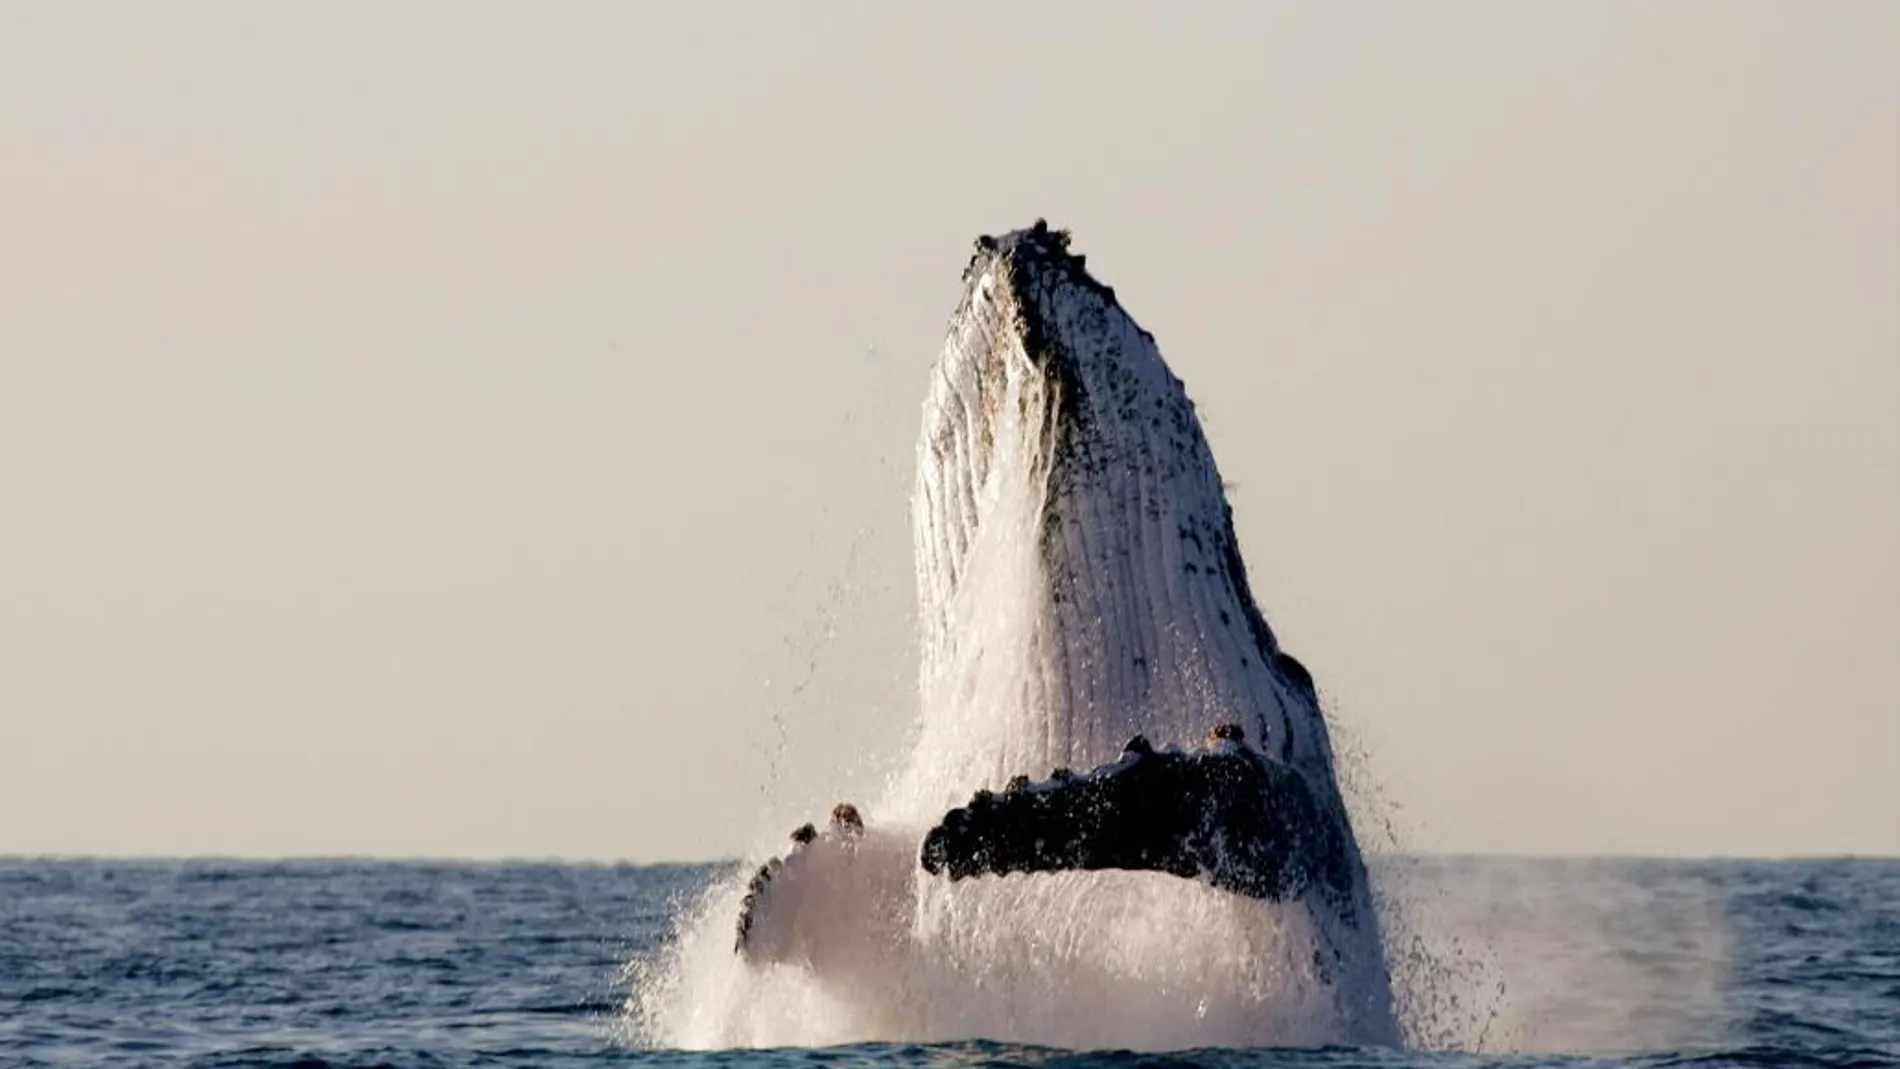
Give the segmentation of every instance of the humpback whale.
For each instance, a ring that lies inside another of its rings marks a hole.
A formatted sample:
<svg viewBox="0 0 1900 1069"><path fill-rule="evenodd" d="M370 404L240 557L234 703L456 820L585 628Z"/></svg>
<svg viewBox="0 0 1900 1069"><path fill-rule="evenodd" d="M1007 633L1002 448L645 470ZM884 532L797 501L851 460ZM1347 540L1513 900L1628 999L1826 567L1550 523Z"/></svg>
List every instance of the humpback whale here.
<svg viewBox="0 0 1900 1069"><path fill-rule="evenodd" d="M1316 988L1328 1023L1291 1040L1396 1044L1398 1033L1368 876L1336 778L1333 751L1312 676L1281 645L1251 590L1226 493L1196 410L1154 342L1071 249L1069 235L1039 220L1030 228L979 238L925 398L912 503L923 712L913 757L879 805L838 808L825 827L801 826L786 851L756 871L740 907L734 949L752 967L788 965L885 988L960 919L955 888L1036 886L1129 873L1196 884L1235 901L1235 939L1271 929L1282 962Z"/></svg>

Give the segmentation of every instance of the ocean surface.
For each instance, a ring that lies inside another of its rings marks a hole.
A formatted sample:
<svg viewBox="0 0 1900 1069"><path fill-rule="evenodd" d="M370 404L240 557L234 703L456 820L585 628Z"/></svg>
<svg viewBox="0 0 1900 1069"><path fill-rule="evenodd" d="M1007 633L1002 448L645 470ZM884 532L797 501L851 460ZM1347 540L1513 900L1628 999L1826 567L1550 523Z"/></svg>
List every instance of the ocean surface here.
<svg viewBox="0 0 1900 1069"><path fill-rule="evenodd" d="M781 1067L856 1065L1212 1066L1719 1065L1900 1066L1900 860L1728 861L1382 860L1376 867L1393 905L1389 951L1414 1035L1452 1050L1273 1049L1163 1053L1069 1052L981 1040L928 1045L864 1044L813 1050L670 1051L648 1048L630 1011L638 978L663 957L677 915L735 866L616 866L338 861L0 860L0 1066L292 1066L631 1065Z"/></svg>

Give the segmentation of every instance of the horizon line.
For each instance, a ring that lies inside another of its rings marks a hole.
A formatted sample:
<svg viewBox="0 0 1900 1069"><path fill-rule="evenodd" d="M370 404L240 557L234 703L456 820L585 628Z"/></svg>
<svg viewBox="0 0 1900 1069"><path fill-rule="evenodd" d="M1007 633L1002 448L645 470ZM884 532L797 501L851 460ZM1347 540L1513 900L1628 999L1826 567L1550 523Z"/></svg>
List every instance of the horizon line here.
<svg viewBox="0 0 1900 1069"><path fill-rule="evenodd" d="M481 855L341 853L242 854L232 853L29 853L0 851L0 864L27 862L71 863L76 862L112 862L134 864L185 863L221 863L259 865L294 863L360 863L402 865L532 866L678 868L707 867L753 864L758 859L739 856L697 859L515 854ZM1367 859L1586 862L1624 861L1661 862L1802 862L1825 861L1900 861L1900 853L1823 852L1762 855L1727 853L1674 854L1650 853L1488 853L1458 850L1409 850L1405 851L1367 851Z"/></svg>

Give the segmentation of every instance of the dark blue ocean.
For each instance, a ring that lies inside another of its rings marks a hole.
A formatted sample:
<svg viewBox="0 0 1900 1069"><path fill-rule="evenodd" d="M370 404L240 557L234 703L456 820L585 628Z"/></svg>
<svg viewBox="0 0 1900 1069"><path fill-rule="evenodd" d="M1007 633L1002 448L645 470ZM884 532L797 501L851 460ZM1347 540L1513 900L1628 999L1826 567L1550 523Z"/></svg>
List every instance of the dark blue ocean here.
<svg viewBox="0 0 1900 1069"><path fill-rule="evenodd" d="M1549 861L1438 859L1399 863L1421 904L1411 924L1455 928L1456 968L1477 968L1483 979L1461 997L1480 1000L1482 1053L1337 1049L1184 1052L1172 1055L1066 1052L979 1041L924 1046L872 1044L815 1050L685 1052L644 1049L626 1014L637 963L663 954L676 911L732 867L287 861L0 860L0 1066L343 1066L608 1065L833 1066L854 1064L1128 1066L1185 1063L1222 1066L1749 1065L1900 1065L1900 860L1744 861Z"/></svg>

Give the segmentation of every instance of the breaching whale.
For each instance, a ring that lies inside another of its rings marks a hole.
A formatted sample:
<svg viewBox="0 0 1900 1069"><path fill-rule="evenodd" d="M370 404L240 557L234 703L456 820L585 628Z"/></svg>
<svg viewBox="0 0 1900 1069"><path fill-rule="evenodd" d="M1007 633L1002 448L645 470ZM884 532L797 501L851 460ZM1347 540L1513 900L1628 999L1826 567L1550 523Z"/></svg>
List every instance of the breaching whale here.
<svg viewBox="0 0 1900 1069"><path fill-rule="evenodd" d="M1397 1043L1398 1035L1368 876L1335 775L1333 750L1312 677L1280 644L1252 594L1222 482L1194 407L1153 341L1070 249L1069 235L1042 223L978 241L924 404L912 506L923 707L917 754L878 807L839 806L826 827L801 826L788 852L757 870L739 912L736 951L755 965L794 964L824 975L891 976L922 941L918 902L942 885L1118 870L1164 874L1262 903L1300 943L1298 964L1325 992L1331 1024L1314 1034L1334 1042Z"/></svg>

